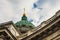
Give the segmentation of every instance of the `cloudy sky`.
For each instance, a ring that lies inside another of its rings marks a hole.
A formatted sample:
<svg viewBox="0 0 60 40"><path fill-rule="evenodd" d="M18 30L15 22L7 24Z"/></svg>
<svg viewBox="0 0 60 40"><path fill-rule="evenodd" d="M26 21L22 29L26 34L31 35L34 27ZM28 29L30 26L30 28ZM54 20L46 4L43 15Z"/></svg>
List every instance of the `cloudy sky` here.
<svg viewBox="0 0 60 40"><path fill-rule="evenodd" d="M35 26L37 26L42 22L48 19L54 15L59 9L60 11L60 0L0 0L0 23L6 22L9 21L13 21L15 23L18 21L20 21L22 16L24 12L24 8L26 9L25 13L26 11L26 16L28 17L28 21L32 22Z"/></svg>

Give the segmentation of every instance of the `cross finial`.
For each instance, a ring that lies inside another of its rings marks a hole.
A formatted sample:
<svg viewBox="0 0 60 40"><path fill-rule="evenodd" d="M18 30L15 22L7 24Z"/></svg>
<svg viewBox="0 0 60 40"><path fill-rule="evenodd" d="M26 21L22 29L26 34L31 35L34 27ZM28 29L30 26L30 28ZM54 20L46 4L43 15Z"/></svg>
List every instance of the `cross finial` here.
<svg viewBox="0 0 60 40"><path fill-rule="evenodd" d="M24 7L24 12L23 16L26 16L25 12L25 8Z"/></svg>
<svg viewBox="0 0 60 40"><path fill-rule="evenodd" d="M25 12L25 7L24 9L24 14Z"/></svg>

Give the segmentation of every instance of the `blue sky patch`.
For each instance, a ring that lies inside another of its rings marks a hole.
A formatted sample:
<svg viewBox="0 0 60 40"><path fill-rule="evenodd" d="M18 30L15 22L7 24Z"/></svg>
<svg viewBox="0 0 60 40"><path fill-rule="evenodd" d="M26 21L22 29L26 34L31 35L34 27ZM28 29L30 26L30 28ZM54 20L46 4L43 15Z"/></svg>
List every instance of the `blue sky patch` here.
<svg viewBox="0 0 60 40"><path fill-rule="evenodd" d="M37 8L37 4L35 2L33 5L33 8Z"/></svg>

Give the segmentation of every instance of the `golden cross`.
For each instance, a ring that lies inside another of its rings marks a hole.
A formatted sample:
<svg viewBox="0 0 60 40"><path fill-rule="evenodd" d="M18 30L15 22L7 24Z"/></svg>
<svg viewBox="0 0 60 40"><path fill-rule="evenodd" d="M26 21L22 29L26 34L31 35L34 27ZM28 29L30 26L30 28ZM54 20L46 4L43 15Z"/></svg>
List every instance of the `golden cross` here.
<svg viewBox="0 0 60 40"><path fill-rule="evenodd" d="M25 7L24 9L24 14L25 12Z"/></svg>
<svg viewBox="0 0 60 40"><path fill-rule="evenodd" d="M25 12L25 8L24 7L24 12L23 16L26 16Z"/></svg>

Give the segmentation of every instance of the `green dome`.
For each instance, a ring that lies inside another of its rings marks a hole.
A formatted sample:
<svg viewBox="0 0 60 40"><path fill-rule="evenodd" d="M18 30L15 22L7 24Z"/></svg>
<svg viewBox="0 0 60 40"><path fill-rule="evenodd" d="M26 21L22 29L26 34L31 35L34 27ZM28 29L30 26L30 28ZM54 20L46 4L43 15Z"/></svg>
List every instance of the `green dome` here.
<svg viewBox="0 0 60 40"><path fill-rule="evenodd" d="M28 21L26 16L25 15L24 13L23 16L21 20L22 21L20 21L15 24L20 30L21 31L23 31L23 28L21 27L25 26L24 29L24 31L27 31L34 28L35 27L32 23Z"/></svg>
<svg viewBox="0 0 60 40"><path fill-rule="evenodd" d="M34 25L30 22L29 22L26 20L22 20L16 23L17 28L18 27L22 27L20 26L25 25L27 27L32 26L33 29L34 27Z"/></svg>

